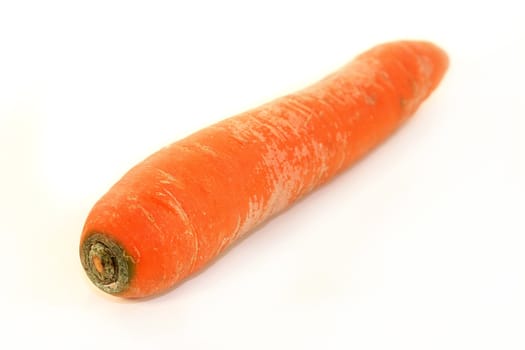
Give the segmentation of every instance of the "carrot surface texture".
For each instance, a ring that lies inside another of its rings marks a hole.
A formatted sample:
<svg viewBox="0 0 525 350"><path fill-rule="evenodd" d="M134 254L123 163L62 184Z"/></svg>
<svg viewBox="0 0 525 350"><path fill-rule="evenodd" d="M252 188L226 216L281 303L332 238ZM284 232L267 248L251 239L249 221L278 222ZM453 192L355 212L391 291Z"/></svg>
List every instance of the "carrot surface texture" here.
<svg viewBox="0 0 525 350"><path fill-rule="evenodd" d="M311 86L205 128L156 152L131 169L95 204L88 216L81 236L80 249L81 262L91 281L104 292L130 298L140 298L165 292L187 277L199 271L237 240L267 219L285 209L301 197L354 163L398 128L438 85L448 67L448 57L444 51L431 43L420 41L396 41L377 46L363 53L337 71Z"/></svg>

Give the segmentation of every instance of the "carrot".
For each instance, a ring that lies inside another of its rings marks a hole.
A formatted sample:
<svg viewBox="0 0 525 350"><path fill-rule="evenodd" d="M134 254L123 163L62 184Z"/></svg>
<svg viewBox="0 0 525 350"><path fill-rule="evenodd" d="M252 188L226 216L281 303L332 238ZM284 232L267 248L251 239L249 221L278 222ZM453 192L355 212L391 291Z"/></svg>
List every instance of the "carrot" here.
<svg viewBox="0 0 525 350"><path fill-rule="evenodd" d="M379 45L361 54L344 67L309 87L203 129L156 152L131 169L95 204L88 216L81 236L80 255L83 266L92 282L105 292L131 298L145 297L166 291L188 276L200 270L233 243L262 222L291 205L295 201L351 165L387 137L406 120L438 85L448 66L448 58L445 52L431 43L416 41L399 41Z"/></svg>

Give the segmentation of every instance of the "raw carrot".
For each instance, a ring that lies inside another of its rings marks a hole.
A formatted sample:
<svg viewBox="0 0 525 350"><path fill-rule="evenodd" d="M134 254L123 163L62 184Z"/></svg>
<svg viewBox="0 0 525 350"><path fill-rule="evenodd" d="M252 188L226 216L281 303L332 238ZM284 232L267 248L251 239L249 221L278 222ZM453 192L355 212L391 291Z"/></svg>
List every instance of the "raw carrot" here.
<svg viewBox="0 0 525 350"><path fill-rule="evenodd" d="M448 58L444 51L429 42L413 41L399 41L379 45L358 56L344 67L304 90L285 96L257 108L212 125L158 151L134 167L97 202L89 214L82 232L80 247L81 262L91 281L105 292L131 298L145 297L166 291L188 276L200 270L235 241L265 220L286 208L299 198L351 165L398 128L418 107L440 82L448 66Z"/></svg>

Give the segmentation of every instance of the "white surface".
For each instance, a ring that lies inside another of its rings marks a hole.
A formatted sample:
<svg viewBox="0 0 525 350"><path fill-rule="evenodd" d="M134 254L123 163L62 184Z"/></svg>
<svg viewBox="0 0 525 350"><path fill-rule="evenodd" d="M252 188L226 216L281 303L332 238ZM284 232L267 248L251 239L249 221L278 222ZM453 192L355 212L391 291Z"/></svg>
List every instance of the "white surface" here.
<svg viewBox="0 0 525 350"><path fill-rule="evenodd" d="M0 5L0 232L2 241L0 301L3 343L105 348L143 349L158 346L177 349L236 348L417 349L523 349L525 345L525 227L524 219L525 131L525 27L518 1L476 2L410 1L308 2L265 1L256 6L242 1L141 3L107 1L95 2L4 1ZM158 148L207 125L315 81L377 43L401 38L428 39L448 50L452 65L442 85L406 126L368 158L251 235L210 268L166 295L142 302L127 302L99 293L85 277L76 251L83 220L92 205L128 168Z"/></svg>

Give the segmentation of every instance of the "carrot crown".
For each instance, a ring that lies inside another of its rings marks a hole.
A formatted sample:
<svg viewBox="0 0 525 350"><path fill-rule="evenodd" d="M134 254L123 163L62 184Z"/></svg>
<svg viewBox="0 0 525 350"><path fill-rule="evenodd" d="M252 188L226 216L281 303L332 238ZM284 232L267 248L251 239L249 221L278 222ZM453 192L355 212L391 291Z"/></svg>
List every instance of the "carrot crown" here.
<svg viewBox="0 0 525 350"><path fill-rule="evenodd" d="M100 233L94 233L87 238L81 246L80 250L81 262L88 276L93 283L102 290L108 293L115 294L127 289L132 273L134 265L133 259L125 253L125 250L115 241L107 236Z"/></svg>

